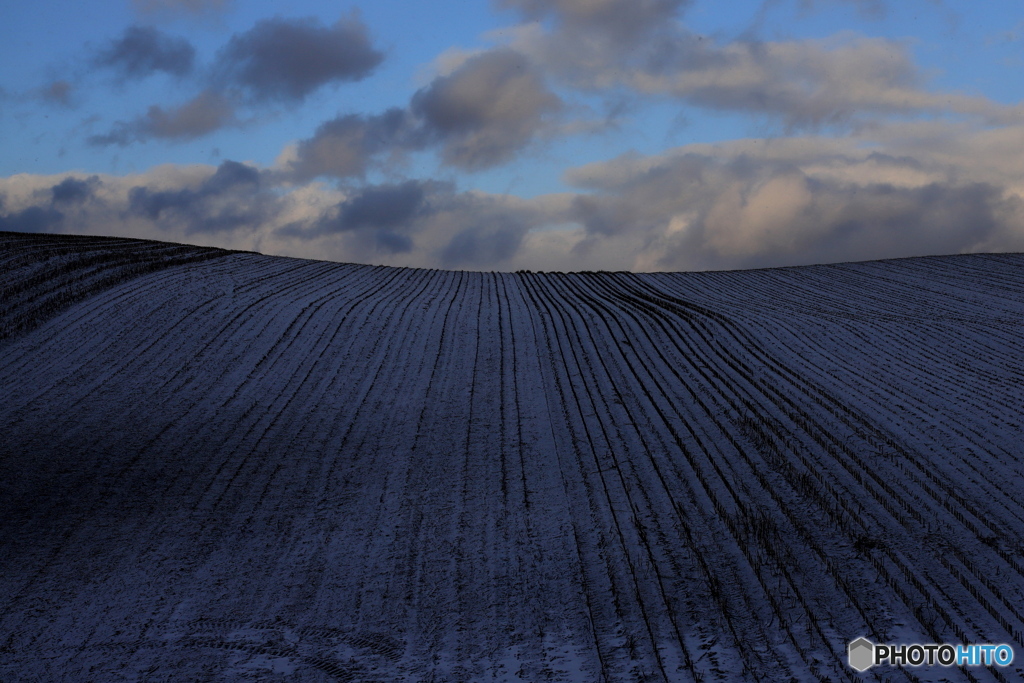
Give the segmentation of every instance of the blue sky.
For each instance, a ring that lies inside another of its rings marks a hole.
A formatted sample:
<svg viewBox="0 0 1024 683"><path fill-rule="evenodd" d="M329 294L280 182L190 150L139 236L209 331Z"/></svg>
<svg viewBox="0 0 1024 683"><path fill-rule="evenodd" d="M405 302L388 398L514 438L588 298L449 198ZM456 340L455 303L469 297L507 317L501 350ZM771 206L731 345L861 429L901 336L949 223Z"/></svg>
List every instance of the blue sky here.
<svg viewBox="0 0 1024 683"><path fill-rule="evenodd" d="M1012 0L972 3L944 0L778 0L526 0L283 4L234 0L130 0L90 3L44 1L7 8L0 43L0 229L133 236L345 261L482 270L678 270L759 267L947 253L1023 250L1024 238L1024 8Z"/></svg>

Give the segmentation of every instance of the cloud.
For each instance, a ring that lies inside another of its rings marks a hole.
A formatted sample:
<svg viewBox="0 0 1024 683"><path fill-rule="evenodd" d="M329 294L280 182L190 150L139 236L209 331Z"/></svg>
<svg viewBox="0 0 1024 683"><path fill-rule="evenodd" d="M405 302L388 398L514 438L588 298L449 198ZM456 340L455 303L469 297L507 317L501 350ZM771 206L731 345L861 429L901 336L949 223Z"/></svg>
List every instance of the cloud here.
<svg viewBox="0 0 1024 683"><path fill-rule="evenodd" d="M175 107L150 106L146 114L131 121L118 121L108 133L88 137L88 143L95 146L128 145L154 138L169 140L190 140L238 123L236 108L245 104L258 105L273 102L299 103L317 89L330 82L359 80L367 76L384 57L371 46L366 29L356 14L342 18L332 27L321 26L313 19L272 19L261 21L248 31L234 36L222 49L207 81L209 86L189 101ZM96 64L116 68L124 78L142 78L158 70L182 76L192 72L195 50L186 40L169 38L152 27L132 27L96 58Z"/></svg>
<svg viewBox="0 0 1024 683"><path fill-rule="evenodd" d="M55 209L36 206L32 206L23 210L0 215L0 230L16 232L49 232L61 224L64 218L63 214Z"/></svg>
<svg viewBox="0 0 1024 683"><path fill-rule="evenodd" d="M237 122L232 104L223 94L207 89L181 106L167 110L157 105L151 106L145 115L131 122L118 122L108 134L90 136L87 141L94 146L124 146L154 138L174 140L188 140L197 138Z"/></svg>
<svg viewBox="0 0 1024 683"><path fill-rule="evenodd" d="M846 4L854 7L863 18L877 20L884 18L887 14L888 6L886 0L798 0L798 8L804 13L817 10L820 5L837 5ZM767 0L763 6L780 4L780 0Z"/></svg>
<svg viewBox="0 0 1024 683"><path fill-rule="evenodd" d="M804 13L816 10L822 5L848 5L854 7L861 17L870 20L880 20L886 18L891 4L888 0L798 0L798 9ZM950 14L944 4L943 0L926 0L936 8L947 10L947 19L951 19L955 16ZM780 4L781 0L766 0L764 6Z"/></svg>
<svg viewBox="0 0 1024 683"><path fill-rule="evenodd" d="M800 8L804 11L815 9L818 4L842 4L853 5L861 15L867 18L879 19L885 16L888 9L885 0L800 0Z"/></svg>
<svg viewBox="0 0 1024 683"><path fill-rule="evenodd" d="M207 178L197 186L170 190L156 190L144 185L131 188L128 194L128 211L151 220L158 224L165 223L179 226L186 233L211 233L256 227L267 221L276 210L274 198L261 187L260 172L253 167L235 161L225 161Z"/></svg>
<svg viewBox="0 0 1024 683"><path fill-rule="evenodd" d="M36 176L25 174L0 179L0 229L111 235L175 241L311 258L397 265L481 269L518 267L528 241L541 253L550 251L544 240L529 240L530 231L566 215L568 201L545 198L526 200L472 191L460 192L450 183L413 179L341 190L314 182L302 186L274 184L279 174L229 160L217 167L164 165L131 176Z"/></svg>
<svg viewBox="0 0 1024 683"><path fill-rule="evenodd" d="M357 195L340 204L337 225L339 230L350 230L365 227L392 229L408 224L424 209L425 190L422 182L411 180L398 184L389 184L370 187L363 190Z"/></svg>
<svg viewBox="0 0 1024 683"><path fill-rule="evenodd" d="M442 141L442 158L447 164L468 170L486 168L509 160L532 140L545 126L551 115L557 113L563 106L558 96L548 89L539 70L522 54L508 49L497 49L473 56L449 75L440 77L412 97L410 110L422 119L424 127Z"/></svg>
<svg viewBox="0 0 1024 683"><path fill-rule="evenodd" d="M372 46L366 27L355 13L326 28L314 19L291 19L277 18L262 20L247 32L235 35L220 52L215 70L224 82L243 88L255 102L277 101L300 102L317 89L329 83L343 81L358 81L368 76L383 59L384 55Z"/></svg>
<svg viewBox="0 0 1024 683"><path fill-rule="evenodd" d="M92 198L97 187L102 184L98 176L94 175L84 180L69 176L50 188L51 200L54 205L61 204L78 204Z"/></svg>
<svg viewBox="0 0 1024 683"><path fill-rule="evenodd" d="M301 181L320 176L343 178L363 177L368 170L383 163L400 161L407 153L438 147L443 163L465 170L480 170L509 161L549 128L562 108L562 101L547 88L539 71L522 55L506 48L474 54L447 75L438 77L414 94L407 108L393 108L376 115L346 114L321 124L312 137L298 142L284 163L293 177Z"/></svg>
<svg viewBox="0 0 1024 683"><path fill-rule="evenodd" d="M380 156L399 154L424 147L423 133L419 130L410 113L402 108L392 108L379 115L344 115L322 123L311 138L300 141L295 148L293 157L287 163L290 173L300 181L320 176L331 176L339 178L362 177Z"/></svg>
<svg viewBox="0 0 1024 683"><path fill-rule="evenodd" d="M454 184L414 179L353 187L325 183L229 160L219 166L161 166L133 176L70 174L0 178L0 228L107 234L177 241L301 257L404 266L482 270L694 270L766 267L936 254L1024 251L1024 159L1016 152L1024 142L1024 124L987 130L959 122L926 121L889 124L843 138L809 135L688 145L656 155L633 154L573 169L565 176L576 192L527 198L457 190Z"/></svg>
<svg viewBox="0 0 1024 683"><path fill-rule="evenodd" d="M618 45L634 45L655 29L674 19L692 0L498 0L497 4L502 7L518 9L527 19L536 20L554 18L561 32L577 35L588 34L609 40Z"/></svg>
<svg viewBox="0 0 1024 683"><path fill-rule="evenodd" d="M921 88L922 80L904 45L886 40L861 38L850 35L823 41L737 42L724 46L707 45L690 37L690 47L667 57L658 70L636 70L623 76L638 90L653 94L673 94L693 104L713 109L740 111L778 117L790 128L813 127L848 122L861 113L904 114L947 109L949 100L928 95Z"/></svg>
<svg viewBox="0 0 1024 683"><path fill-rule="evenodd" d="M411 180L402 183L365 186L349 192L341 201L319 208L315 216L307 212L301 219L287 222L263 240L263 245L280 253L345 261L403 266L481 270L532 268L545 261L562 265L572 258L557 239L547 239L552 233L535 232L566 218L568 214L569 199L555 195L527 200L475 191L459 191L450 183Z"/></svg>
<svg viewBox="0 0 1024 683"><path fill-rule="evenodd" d="M410 233L415 232L419 219L431 212L427 198L428 194L448 187L441 184L409 180L402 183L365 186L344 200L326 210L316 219L302 223L296 222L284 226L277 231L280 235L307 240L342 233L352 233L357 235L364 248L368 247L374 251L392 254L411 252L414 245Z"/></svg>
<svg viewBox="0 0 1024 683"><path fill-rule="evenodd" d="M262 170L240 162L226 161L217 167L165 165L154 167L143 173L124 176L104 175L86 175L41 176L22 174L0 179L0 195L6 199L0 210L0 229L7 230L135 237L241 249L255 249L260 236L288 220L311 214L315 198L292 199L288 192L267 183Z"/></svg>
<svg viewBox="0 0 1024 683"><path fill-rule="evenodd" d="M94 58L93 62L96 66L114 68L124 80L135 80L144 78L154 73L162 72L180 77L190 74L193 68L195 57L195 48L185 39L168 36L154 27L142 26L129 26L119 39L114 40Z"/></svg>
<svg viewBox="0 0 1024 683"><path fill-rule="evenodd" d="M653 157L633 156L574 169L568 180L597 191L576 197L573 206L574 218L586 228L583 245L617 241L639 245L632 268L670 270L763 267L991 250L1002 251L1024 248L1024 205L1021 188L993 177L977 177L967 157L952 165L920 149L905 155L866 150L864 140L837 140L825 138L794 138L774 144L768 141L744 141L722 145L694 145Z"/></svg>
<svg viewBox="0 0 1024 683"><path fill-rule="evenodd" d="M161 15L174 16L178 15L193 16L216 14L223 12L233 4L232 0L132 0L132 4L138 13L145 15Z"/></svg>
<svg viewBox="0 0 1024 683"><path fill-rule="evenodd" d="M72 106L71 95L73 88L71 83L65 80L56 80L39 90L38 94L41 99L46 102L66 107Z"/></svg>
<svg viewBox="0 0 1024 683"><path fill-rule="evenodd" d="M836 127L846 128L892 117L914 117L952 113L999 125L1024 120L1024 106L1005 106L986 98L956 93L929 91L926 75L915 65L907 42L842 33L826 39L765 41L752 38L723 42L693 32L675 18L684 3L654 1L638 4L633 22L618 18L629 13L634 4L619 0L592 2L586 0L506 0L504 4L520 7L527 16L555 16L554 25L528 24L506 32L508 45L530 58L546 75L564 85L590 93L632 93L653 98L674 97L679 103L713 110L739 112L781 122L788 132ZM869 12L875 3L861 2L857 4Z"/></svg>
<svg viewBox="0 0 1024 683"><path fill-rule="evenodd" d="M447 268L473 267L478 268L490 268L508 263L515 257L525 236L533 226L531 221L519 211L504 209L497 206L482 206L478 202L472 202L472 209L483 210L474 216L463 208L462 215L468 224L461 228L440 251L440 263Z"/></svg>
<svg viewBox="0 0 1024 683"><path fill-rule="evenodd" d="M277 236L298 238L303 241L319 240L324 245L323 238L334 241L337 249L337 239L341 237L347 251L359 254L363 260L411 253L416 246L415 235L424 231L424 221L435 211L434 202L439 200L445 202L453 195L453 188L450 184L433 181L408 180L397 184L368 185L356 190L342 201L324 210L316 218L286 225L276 231Z"/></svg>
<svg viewBox="0 0 1024 683"><path fill-rule="evenodd" d="M286 225L276 231L277 236L315 243L328 250L343 245L350 259L366 261L401 258L396 264L432 267L484 269L512 264L528 231L543 224L556 214L540 202L496 196L478 192L459 192L449 183L410 180L397 184L372 185L361 188L314 219Z"/></svg>

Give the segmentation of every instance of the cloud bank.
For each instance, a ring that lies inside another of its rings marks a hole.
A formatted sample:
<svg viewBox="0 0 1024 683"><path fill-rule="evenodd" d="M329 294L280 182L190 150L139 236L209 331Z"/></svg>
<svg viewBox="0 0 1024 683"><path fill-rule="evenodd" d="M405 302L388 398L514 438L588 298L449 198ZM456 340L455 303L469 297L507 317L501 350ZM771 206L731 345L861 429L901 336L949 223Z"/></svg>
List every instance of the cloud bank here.
<svg viewBox="0 0 1024 683"><path fill-rule="evenodd" d="M1024 250L1024 104L1004 104L976 94L937 90L906 41L844 33L816 39L758 38L756 26L736 38L702 35L686 25L691 0L493 0L520 23L487 37L478 49L448 51L435 58L433 76L389 106L364 112L340 98L337 109L285 146L272 166L228 161L219 165L163 166L126 176L78 173L0 178L0 229L118 234L364 263L490 270L675 270L765 267L931 254ZM230 127L259 127L266 118L325 100L316 94L372 76L385 58L356 12L328 24L312 18L267 18L228 38L206 66L197 66L193 44L149 26L133 25L92 53L91 63L131 88L156 75L193 88L191 97L174 105L156 104L85 139L92 147L126 147L154 139L169 144L188 142ZM467 189L463 183L510 164L530 161L531 153L568 136L631 125L630 114L651 103L742 117L773 134L713 144L691 144L651 154L626 153L564 171L562 192L524 198ZM806 12L842 4L867 18L883 20L889 5L879 0L797 0L788 4ZM71 109L84 91L80 84L55 78L26 97ZM164 11L209 12L224 3L162 0ZM592 120L598 101L632 103L609 122ZM783 2L764 1L759 17Z"/></svg>
<svg viewBox="0 0 1024 683"><path fill-rule="evenodd" d="M1024 125L976 132L954 123L898 123L875 131L873 137L798 136L682 146L656 155L631 154L569 170L565 178L577 191L525 199L457 189L453 183L413 179L335 187L314 179L321 174L308 171L306 181L296 181L296 160L269 169L227 160L219 166L161 167L136 176L15 176L0 181L2 229L128 235L353 262L479 270L688 270L768 267L933 254L1024 250L1024 160L1012 151L1024 143ZM335 133L381 126L384 131L403 130L404 112L390 124L362 119L337 123ZM308 149L298 157L309 163L313 157Z"/></svg>
<svg viewBox="0 0 1024 683"><path fill-rule="evenodd" d="M639 268L661 270L767 267L936 254L1019 249L1024 247L1024 215L1020 188L963 176L964 166L951 170L929 157L898 157L824 139L749 141L717 147L695 146L652 158L626 158L574 170L571 175L579 184L601 190L596 194L578 196L573 205L574 218L584 226L586 237L582 244L643 238L645 246L637 261Z"/></svg>

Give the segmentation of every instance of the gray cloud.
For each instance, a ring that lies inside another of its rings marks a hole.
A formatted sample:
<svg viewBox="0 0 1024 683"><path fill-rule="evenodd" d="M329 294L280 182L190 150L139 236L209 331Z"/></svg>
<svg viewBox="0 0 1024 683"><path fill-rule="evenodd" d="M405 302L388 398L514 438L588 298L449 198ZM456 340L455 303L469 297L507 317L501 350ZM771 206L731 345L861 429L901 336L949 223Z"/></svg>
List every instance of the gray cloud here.
<svg viewBox="0 0 1024 683"><path fill-rule="evenodd" d="M63 80L57 80L38 90L38 95L43 101L61 106L68 107L72 106L71 94L73 87L69 81Z"/></svg>
<svg viewBox="0 0 1024 683"><path fill-rule="evenodd" d="M408 108L392 108L379 115L343 115L322 124L311 138L299 142L287 167L295 178L304 180L323 175L341 178L362 177L369 169L383 161L402 159L406 153L434 147L439 148L443 163L466 170L478 170L509 161L547 128L562 107L560 99L547 88L539 71L522 55L506 48L475 55L450 74L436 79L428 86L415 93Z"/></svg>
<svg viewBox="0 0 1024 683"><path fill-rule="evenodd" d="M806 14L816 10L823 5L846 5L853 6L863 18L874 20L884 19L888 12L888 5L886 0L796 0L797 8L801 13ZM785 0L763 0L755 19L755 25L759 26L767 13L781 5L785 4Z"/></svg>
<svg viewBox="0 0 1024 683"><path fill-rule="evenodd" d="M424 210L425 191L422 183L410 180L399 184L382 185L366 188L354 197L339 205L338 226L340 230L349 230L367 227L391 229L406 225Z"/></svg>
<svg viewBox="0 0 1024 683"><path fill-rule="evenodd" d="M48 232L134 237L258 251L260 240L281 224L297 220L310 220L316 213L309 205L317 203L323 194L291 190L273 184L273 177L260 169L234 161L226 161L216 167L162 165L126 176L40 176L22 174L0 179L0 194L5 200L0 209L0 230Z"/></svg>
<svg viewBox="0 0 1024 683"><path fill-rule="evenodd" d="M892 114L944 108L946 103L928 97L921 89L921 77L903 45L883 40L857 39L833 45L806 41L782 43L738 42L722 48L711 46L697 48L677 63L679 67L656 81L672 92L695 104L715 109L744 111L780 117L789 128L814 127L848 122L861 112Z"/></svg>
<svg viewBox="0 0 1024 683"><path fill-rule="evenodd" d="M145 115L131 122L118 122L108 134L90 136L86 141L93 146L127 145L153 138L176 140L188 140L197 138L237 122L232 104L225 96L218 92L206 90L181 106L167 110L157 105L151 106Z"/></svg>
<svg viewBox="0 0 1024 683"><path fill-rule="evenodd" d="M181 15L199 16L219 13L224 11L232 4L232 0L132 0L132 4L139 13L148 15L153 14L174 16Z"/></svg>
<svg viewBox="0 0 1024 683"><path fill-rule="evenodd" d="M364 24L353 14L326 28L312 19L272 19L260 21L250 31L234 35L220 52L208 80L209 87L184 104L168 108L158 105L150 106L146 114L130 121L119 121L107 133L90 136L86 141L93 146L128 145L154 138L169 140L190 140L238 123L236 108L246 102L257 105L275 101L298 102L320 87L331 82L360 80L368 75L384 56L372 47ZM186 41L169 37L154 28L133 26L94 59L95 64L116 68L123 78L141 78L158 71L184 76L192 70L196 50ZM50 97L66 99L70 86L54 83ZM204 3L183 3L198 7Z"/></svg>
<svg viewBox="0 0 1024 683"><path fill-rule="evenodd" d="M455 192L451 186L437 185L431 187L427 197L430 209L417 218L418 244L418 261L436 264L443 268L466 268L484 270L495 268L509 268L521 250L524 238L530 230L544 224L549 215L534 202L519 200L511 201L504 197L476 192Z"/></svg>
<svg viewBox="0 0 1024 683"><path fill-rule="evenodd" d="M390 154L400 154L406 151L423 148L425 142L423 134L408 111L398 108L392 108L381 114L368 116L352 114L337 117L320 125L312 137L300 142L296 149L295 159L290 162L290 172L300 181L323 175L341 178L362 177L379 156Z"/></svg>
<svg viewBox="0 0 1024 683"><path fill-rule="evenodd" d="M362 80L383 60L383 54L372 46L366 27L356 14L342 18L329 28L312 19L290 19L276 18L259 21L250 31L234 36L220 52L215 70L224 81L244 89L255 102L276 101L300 101L322 86L332 82Z"/></svg>
<svg viewBox="0 0 1024 683"><path fill-rule="evenodd" d="M1024 239L1024 216L1019 199L1008 188L993 183L961 179L924 159L877 154L844 155L824 142L811 141L775 155L690 152L649 159L627 158L575 171L573 180L600 189L599 193L577 196L572 206L574 218L586 228L584 245L626 239L644 242L646 268L667 269L764 267L975 251L998 244L1004 249Z"/></svg>
<svg viewBox="0 0 1024 683"><path fill-rule="evenodd" d="M529 232L552 221L560 212L547 206L545 200L513 200L506 197L476 192L449 192L436 194L431 197L432 211L423 222L423 258L444 268L467 268L479 270L498 269L514 269L515 260L521 255L525 239Z"/></svg>
<svg viewBox="0 0 1024 683"><path fill-rule="evenodd" d="M142 26L129 26L121 37L113 41L93 59L95 65L115 69L123 79L142 79L158 71L181 77L190 73L194 67L195 49L187 40L166 35L154 27Z"/></svg>
<svg viewBox="0 0 1024 683"><path fill-rule="evenodd" d="M509 160L542 130L548 118L562 108L562 101L548 89L539 70L522 54L508 49L498 49L475 55L450 75L438 78L431 85L415 94L411 103L411 110L422 119L424 126L442 140L442 157L446 163L468 170L484 168Z"/></svg>
<svg viewBox="0 0 1024 683"><path fill-rule="evenodd" d="M50 232L62 224L64 216L60 211L49 207L32 206L20 211L0 215L0 231L25 232Z"/></svg>
<svg viewBox="0 0 1024 683"><path fill-rule="evenodd" d="M273 216L280 208L274 197L262 187L259 171L251 166L232 161L224 161L213 174L196 186L170 190L155 190L145 186L133 187L128 193L128 213L146 218L158 224L182 230L185 234L222 232L240 229L255 229Z"/></svg>
<svg viewBox="0 0 1024 683"><path fill-rule="evenodd" d="M823 40L758 40L751 37L725 43L694 33L674 18L684 3L651 1L636 4L625 0L504 0L504 4L521 8L529 16L557 18L553 26L521 26L509 43L562 83L587 92L616 93L624 89L643 96L677 98L680 103L711 109L747 113L779 121L790 131L840 126L845 128L891 116L914 116L950 112L975 117L993 125L1024 120L1024 107L1002 105L983 97L929 91L924 73L914 63L907 42L842 34ZM870 0L828 0L856 4L863 12L876 13L885 7Z"/></svg>
<svg viewBox="0 0 1024 683"><path fill-rule="evenodd" d="M498 270L535 269L678 270L765 267L934 254L1024 250L1024 161L1017 152L1024 137L1024 125L992 129L938 121L901 123L871 129L872 137L836 138L809 136L690 145L655 156L630 155L573 169L565 179L579 191L527 199L455 189L452 184L418 180L352 187L313 182L298 185L292 175L229 161L217 168L161 166L133 176L15 176L0 179L0 228L10 230L68 231L176 240L295 256L392 265Z"/></svg>
<svg viewBox="0 0 1024 683"><path fill-rule="evenodd" d="M863 18L878 20L886 17L892 3L888 0L798 0L798 8L804 12L815 10L821 5L849 5L854 7ZM936 9L943 10L946 15L946 20L951 22L955 25L959 20L956 14L950 11L943 0L924 0ZM778 4L783 0L769 0L765 4Z"/></svg>
<svg viewBox="0 0 1024 683"><path fill-rule="evenodd" d="M692 0L496 0L499 6L518 9L527 19L535 20L553 17L562 31L575 34L584 33L602 36L619 45L631 45L642 39L653 30L673 20Z"/></svg>
<svg viewBox="0 0 1024 683"><path fill-rule="evenodd" d="M96 189L103 184L98 177L94 175L84 180L69 176L59 183L50 188L51 200L53 204L79 204L93 197Z"/></svg>
<svg viewBox="0 0 1024 683"><path fill-rule="evenodd" d="M259 22L249 31L233 36L220 52L208 81L209 87L187 102L176 107L150 106L146 114L131 121L118 121L108 133L91 136L87 141L94 146L128 145L154 138L170 140L190 140L238 123L235 112L243 103L264 104L274 101L297 102L329 82L359 80L367 76L384 57L371 46L365 25L354 15L342 18L333 27L324 27L312 19L270 19ZM96 58L96 63L117 68L124 78L141 78L157 70L183 76L192 70L195 49L184 40L170 38L151 27L129 27L124 35Z"/></svg>
<svg viewBox="0 0 1024 683"><path fill-rule="evenodd" d="M260 172L254 167L241 163L228 160L221 163L213 175L201 185L200 192L208 194L220 194L239 187L248 187L257 188L260 184Z"/></svg>
<svg viewBox="0 0 1024 683"><path fill-rule="evenodd" d="M293 238L330 248L330 241L341 240L351 257L367 260L382 256L409 256L419 266L431 264L446 268L488 268L510 263L519 252L525 236L530 230L544 223L547 212L529 202L517 201L476 192L456 192L452 185L440 182L411 180L400 183L364 186L344 200L328 208L315 218L288 224L276 230L277 237Z"/></svg>
<svg viewBox="0 0 1024 683"><path fill-rule="evenodd" d="M853 5L863 17L873 19L881 19L887 14L887 5L885 0L799 0L799 4L802 10L807 11L815 8L816 5L823 4L844 4Z"/></svg>
<svg viewBox="0 0 1024 683"><path fill-rule="evenodd" d="M451 195L451 186L442 183L410 180L401 183L364 186L346 199L331 207L313 220L284 226L277 231L279 235L307 240L342 233L351 233L366 247L370 247L373 251L391 254L407 253L413 249L414 243L411 235L419 229L421 220L432 212L430 195Z"/></svg>
<svg viewBox="0 0 1024 683"><path fill-rule="evenodd" d="M509 262L519 250L525 235L533 226L516 212L507 212L503 215L491 216L492 220L486 223L477 222L459 231L440 252L440 261L446 268L456 268L470 266L481 268L487 268Z"/></svg>

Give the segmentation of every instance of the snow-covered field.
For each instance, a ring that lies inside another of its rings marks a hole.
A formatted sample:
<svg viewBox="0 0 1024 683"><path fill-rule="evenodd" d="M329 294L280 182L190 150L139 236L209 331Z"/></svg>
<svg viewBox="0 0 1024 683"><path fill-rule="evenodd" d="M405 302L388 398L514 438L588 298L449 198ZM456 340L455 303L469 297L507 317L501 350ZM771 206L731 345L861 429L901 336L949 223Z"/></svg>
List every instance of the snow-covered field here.
<svg viewBox="0 0 1024 683"><path fill-rule="evenodd" d="M1024 652L1024 255L975 255L738 272L667 274L485 274L346 265L151 243L0 235L0 513L0 681L613 681L1022 680ZM846 665L846 644L861 635L882 643L1008 643L1019 657L1010 669L877 668L858 675ZM126 271L117 252L149 265Z"/></svg>

